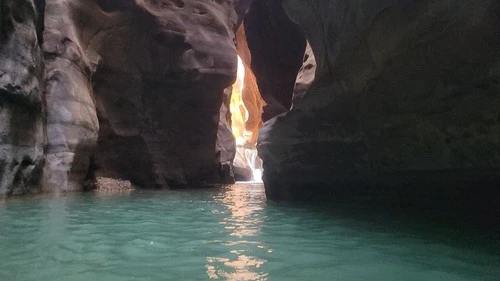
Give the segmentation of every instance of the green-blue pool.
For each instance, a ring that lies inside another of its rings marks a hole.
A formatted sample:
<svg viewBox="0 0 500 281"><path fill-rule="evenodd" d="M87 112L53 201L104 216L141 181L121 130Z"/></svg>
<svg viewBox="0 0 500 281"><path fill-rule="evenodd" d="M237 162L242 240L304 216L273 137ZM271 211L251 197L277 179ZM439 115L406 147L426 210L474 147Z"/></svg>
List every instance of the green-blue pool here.
<svg viewBox="0 0 500 281"><path fill-rule="evenodd" d="M147 192L141 191L118 194L86 193L61 196L18 198L0 201L0 281L42 280L46 281L203 280L268 280L291 281L300 280L377 281L465 281L500 280L500 242L493 236L473 234L465 229L440 226L430 223L358 211L352 213L341 211L331 205L319 206L266 201L263 186L256 184L238 184L230 187L196 190Z"/></svg>

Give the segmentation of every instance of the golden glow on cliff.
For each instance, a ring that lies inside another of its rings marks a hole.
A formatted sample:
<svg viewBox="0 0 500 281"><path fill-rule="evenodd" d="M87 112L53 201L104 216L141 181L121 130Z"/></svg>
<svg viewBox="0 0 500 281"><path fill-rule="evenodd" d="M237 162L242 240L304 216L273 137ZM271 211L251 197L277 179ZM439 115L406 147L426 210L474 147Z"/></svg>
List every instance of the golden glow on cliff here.
<svg viewBox="0 0 500 281"><path fill-rule="evenodd" d="M233 84L230 104L231 120L231 125L233 133L235 137L237 146L243 146L247 144L248 136L253 134L252 132L246 131L246 122L248 121L249 115L248 109L246 107L243 100L243 92L245 85L245 67L240 57L238 55L238 63L237 78L235 83Z"/></svg>
<svg viewBox="0 0 500 281"><path fill-rule="evenodd" d="M239 55L238 60L237 78L232 87L232 92L230 102L231 124L232 131L236 142L236 156L233 163L234 167L243 170L248 171L249 175L247 174L244 178L254 181L261 181L262 175L262 160L258 157L256 146L258 134L262 124L261 114L264 103L257 86L255 76Z"/></svg>

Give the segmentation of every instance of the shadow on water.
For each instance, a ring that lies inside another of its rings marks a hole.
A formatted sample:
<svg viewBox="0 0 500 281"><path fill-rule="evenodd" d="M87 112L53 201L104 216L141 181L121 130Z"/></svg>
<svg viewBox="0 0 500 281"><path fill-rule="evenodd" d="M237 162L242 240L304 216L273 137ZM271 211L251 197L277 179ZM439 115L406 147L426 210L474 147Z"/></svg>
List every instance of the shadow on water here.
<svg viewBox="0 0 500 281"><path fill-rule="evenodd" d="M9 257L4 265L0 265L0 279L21 276L12 269L23 268L23 277L39 275L46 280L70 280L76 270L86 279L115 280L118 275L126 280L132 276L149 280L164 280L165 273L175 280L205 280L209 278L224 280L318 280L327 276L337 276L333 280L495 280L500 262L500 238L497 232L483 228L474 228L459 223L355 203L319 203L275 202L266 200L263 185L244 185L240 184L226 187L176 190L140 190L116 193L86 192L14 198L0 202L0 258Z"/></svg>
<svg viewBox="0 0 500 281"><path fill-rule="evenodd" d="M453 247L468 248L483 251L500 256L500 226L488 222L484 224L466 215L448 216L442 214L428 213L420 213L415 209L396 208L385 206L377 206L373 204L364 204L356 202L343 203L325 202L280 202L266 201L270 211L278 210L284 214L289 213L297 213L306 214L311 220L322 220L326 222L331 222L360 233L385 234L390 233L395 237L401 237L410 236L416 239L433 243L442 243Z"/></svg>

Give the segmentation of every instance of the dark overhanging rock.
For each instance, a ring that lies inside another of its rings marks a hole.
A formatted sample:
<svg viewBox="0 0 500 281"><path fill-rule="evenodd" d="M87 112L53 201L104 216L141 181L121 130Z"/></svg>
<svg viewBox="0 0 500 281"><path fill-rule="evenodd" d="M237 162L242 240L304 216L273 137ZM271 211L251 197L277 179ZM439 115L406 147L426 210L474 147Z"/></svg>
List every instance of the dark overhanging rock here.
<svg viewBox="0 0 500 281"><path fill-rule="evenodd" d="M310 42L317 61L316 81L302 100L289 112L267 123L261 132L259 152L264 161L264 178L268 198L296 200L327 198L351 200L359 196L394 205L412 206L422 209L431 208L475 211L490 217L499 209L494 199L500 185L500 117L498 113L500 106L500 36L500 4L495 1L460 1L451 5L446 1L417 1L304 1L286 0L284 5L291 18L301 26Z"/></svg>
<svg viewBox="0 0 500 281"><path fill-rule="evenodd" d="M264 108L263 120L266 121L276 116L289 110L291 106L294 86L299 69L302 64L302 60L306 43L304 36L296 24L291 21L286 14L281 4L281 0L256 0L252 4L245 18L245 27L248 45L253 57L251 66L256 76L259 88L263 98L267 104Z"/></svg>

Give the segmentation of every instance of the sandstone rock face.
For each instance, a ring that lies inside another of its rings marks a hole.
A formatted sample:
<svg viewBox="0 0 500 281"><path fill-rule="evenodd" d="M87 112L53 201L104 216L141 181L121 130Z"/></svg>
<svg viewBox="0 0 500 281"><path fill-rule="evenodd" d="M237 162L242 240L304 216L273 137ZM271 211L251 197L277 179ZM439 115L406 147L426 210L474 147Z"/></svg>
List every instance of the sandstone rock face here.
<svg viewBox="0 0 500 281"><path fill-rule="evenodd" d="M305 52L304 57L304 61L302 66L299 71L295 85L293 93L292 104L297 104L305 95L315 80L315 75L317 67L316 60L314 54L309 43L307 43Z"/></svg>
<svg viewBox="0 0 500 281"><path fill-rule="evenodd" d="M416 198L424 206L427 198L434 198L447 206L460 196L468 204L494 206L493 196L489 197L490 192L500 184L500 36L500 3L492 0L438 1L416 1L372 0L352 1L317 0L285 0L284 5L289 15L304 31L317 60L316 80L302 100L296 104L290 112L267 123L261 132L259 152L264 161L264 179L268 196L277 199L298 199L327 194L339 197L348 194L372 191L391 196L410 201Z"/></svg>
<svg viewBox="0 0 500 281"><path fill-rule="evenodd" d="M233 83L236 73L235 31L252 0L197 1L193 0L87 0L77 1L55 0L7 0L0 3L0 83L2 124L0 194L25 193L32 187L39 187L43 171L43 186L46 191L63 191L80 190L89 179L99 177L124 180L143 188L172 187L205 182L217 182L234 157L235 146L225 117L226 127L225 137L216 144L220 116L228 112L228 96L222 109L224 90ZM43 42L43 58L39 47Z"/></svg>
<svg viewBox="0 0 500 281"><path fill-rule="evenodd" d="M41 26L37 26L39 14L32 0L5 0L0 2L0 135L0 195L19 194L38 190L43 171L43 149L45 140L43 122L43 64L37 32Z"/></svg>
<svg viewBox="0 0 500 281"><path fill-rule="evenodd" d="M234 42L234 32L238 18L232 1L172 1L138 0L134 1L90 0L73 3L57 0L48 0L47 4L45 53L48 58L47 74L48 84L48 106L54 117L49 116L49 157L51 174L57 176L51 183L59 182L64 186L64 175L58 176L54 171L61 171L76 182L67 185L68 190L80 186L86 175L92 154L95 162L94 172L97 176L126 179L139 186L147 188L166 187L215 180L219 163L215 151L220 109L224 89L232 84L236 71L236 52ZM59 93L67 96L59 97Z"/></svg>
<svg viewBox="0 0 500 281"><path fill-rule="evenodd" d="M244 20L247 40L249 48L253 56L251 66L256 76L260 92L267 104L264 108L263 120L266 121L290 109L295 81L304 56L305 40L304 35L300 32L296 24L291 21L284 11L280 0L255 0L252 4Z"/></svg>
<svg viewBox="0 0 500 281"><path fill-rule="evenodd" d="M232 87L230 87L225 89L224 93L223 102L220 109L220 113L216 144L216 154L218 158L219 166L219 183L230 184L235 182L233 167L233 162L236 152L236 146L235 139L232 132L231 125L230 100L231 98Z"/></svg>
<svg viewBox="0 0 500 281"><path fill-rule="evenodd" d="M91 1L81 1L79 5L70 5L68 1L52 0L46 0L44 42L46 96L47 114L47 149L44 187L49 191L63 191L78 190L82 188L85 181L90 164L90 159L95 151L99 126L90 78L96 66L97 61L90 61L87 53L89 40L83 35L87 29L93 30L94 21L83 23L75 16L83 12L79 9L84 5L88 7ZM81 28L85 23L85 29Z"/></svg>
<svg viewBox="0 0 500 281"><path fill-rule="evenodd" d="M247 43L244 25L241 25L237 33L238 72L236 81L232 88L231 102L230 104L232 133L236 141L236 154L233 163L235 179L245 181L260 180L261 170L260 159L257 155L256 145L259 131L263 124L262 119L263 108L265 105L258 88L256 78L250 66L251 65L252 57Z"/></svg>
<svg viewBox="0 0 500 281"><path fill-rule="evenodd" d="M251 67L252 56L248 46L247 37L244 25L241 25L237 32L237 52L241 59L245 69L244 86L241 94L243 102L248 113L248 117L245 123L245 130L252 134L246 139L247 146L254 148L257 142L259 131L263 124L262 117L263 119L263 108L267 105L263 99L259 90L256 77Z"/></svg>

